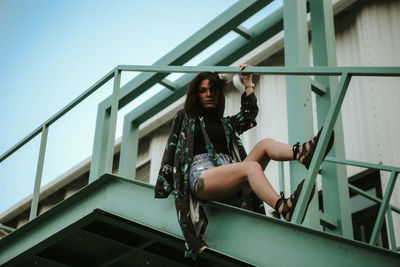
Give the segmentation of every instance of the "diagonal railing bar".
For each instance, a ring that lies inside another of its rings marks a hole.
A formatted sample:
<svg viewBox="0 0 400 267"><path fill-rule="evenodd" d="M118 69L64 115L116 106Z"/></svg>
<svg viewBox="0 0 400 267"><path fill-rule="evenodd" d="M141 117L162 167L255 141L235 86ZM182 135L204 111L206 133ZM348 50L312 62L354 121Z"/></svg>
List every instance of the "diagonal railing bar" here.
<svg viewBox="0 0 400 267"><path fill-rule="evenodd" d="M44 125L50 126L61 117L80 103L106 83L113 77L115 70L113 69L80 95L75 99L68 104L58 112L49 119L40 125L39 127L29 134L19 142L2 155L0 157L0 163L7 158L39 134L42 130Z"/></svg>
<svg viewBox="0 0 400 267"><path fill-rule="evenodd" d="M386 211L387 211L390 199L395 185L398 174L398 172L393 171L389 180L386 190L377 218L370 241L370 245L374 245L380 232L382 226Z"/></svg>
<svg viewBox="0 0 400 267"><path fill-rule="evenodd" d="M349 184L349 189L371 200L379 204L383 203L382 202L382 200L374 196L359 188L353 185ZM389 205L388 207L392 209L395 212L399 214L400 214L400 208L394 206L390 204Z"/></svg>
<svg viewBox="0 0 400 267"><path fill-rule="evenodd" d="M300 224L304 215L307 203L311 193L312 189L314 186L318 171L318 167L321 163L323 158L324 153L321 151L325 151L327 146L328 146L329 138L333 130L333 127L335 123L342 105L351 77L347 72L344 72L341 77L336 95L328 112L320 138L320 140L317 145L314 156L312 159L309 169L306 174L306 178L295 210L292 219L293 222Z"/></svg>

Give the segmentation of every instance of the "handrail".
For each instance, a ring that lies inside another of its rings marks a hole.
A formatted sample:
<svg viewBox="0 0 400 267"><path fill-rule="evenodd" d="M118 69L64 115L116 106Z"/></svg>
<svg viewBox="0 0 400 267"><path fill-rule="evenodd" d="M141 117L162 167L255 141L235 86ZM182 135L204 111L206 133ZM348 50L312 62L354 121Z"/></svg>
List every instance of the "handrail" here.
<svg viewBox="0 0 400 267"><path fill-rule="evenodd" d="M400 209L391 205L389 202L396 180L397 176L400 172L400 168L398 167L389 166L362 162L351 160L340 159L331 157L327 157L325 160L329 162L354 166L362 167L391 172L391 176L383 200L377 198L354 186L348 185L351 190L355 191L371 200L381 204L381 207L378 214L372 235L371 234L370 244L373 245L376 241L379 232L382 225L385 214L388 214L388 220L390 225L393 225L393 220L389 210L397 211L395 212L400 213ZM394 231L390 226L389 230L391 239L394 239Z"/></svg>
<svg viewBox="0 0 400 267"><path fill-rule="evenodd" d="M308 76L312 75L319 76L340 76L344 73L347 73L351 76L400 76L400 67L318 67L294 67L290 66L284 67L268 67L256 66L248 67L242 71L239 71L237 67L213 66L168 66L146 65L119 65L117 68L122 71L152 72L163 73L196 73L208 71L212 72L237 74L242 73L249 73L266 75L270 74L277 75L291 75Z"/></svg>
<svg viewBox="0 0 400 267"><path fill-rule="evenodd" d="M2 155L0 157L0 163L3 161L36 136L42 132L43 126L47 126L48 127L69 111L80 103L93 93L112 78L114 74L114 69L113 69L103 77L75 99L68 104L58 112L51 117L46 121L39 126L32 132L11 148Z"/></svg>
<svg viewBox="0 0 400 267"><path fill-rule="evenodd" d="M316 76L320 75L327 76L340 76L343 72L347 72L349 75L356 76L400 76L400 67L249 67L241 72L235 67L211 66L166 66L144 65L118 65L79 96L42 124L11 148L0 156L0 162L4 161L4 160L32 139L42 131L43 125L49 126L93 93L104 84L114 77L116 69L123 71L146 72L173 73L195 73L207 71L222 73L230 73L234 74L243 73L249 73L267 75L294 75L307 76L312 75Z"/></svg>
<svg viewBox="0 0 400 267"><path fill-rule="evenodd" d="M380 164L377 164L362 162L351 160L335 158L333 157L327 156L325 159L326 162L329 162L341 164L354 166L367 168L385 171L394 172L392 171L399 172L400 172L400 167L389 166Z"/></svg>

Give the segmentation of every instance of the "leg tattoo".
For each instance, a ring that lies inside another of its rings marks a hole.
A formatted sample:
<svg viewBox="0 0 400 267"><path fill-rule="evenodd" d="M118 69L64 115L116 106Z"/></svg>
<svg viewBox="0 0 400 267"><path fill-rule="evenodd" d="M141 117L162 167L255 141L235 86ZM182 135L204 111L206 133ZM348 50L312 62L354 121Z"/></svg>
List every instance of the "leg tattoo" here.
<svg viewBox="0 0 400 267"><path fill-rule="evenodd" d="M195 185L196 191L196 196L199 192L200 194L204 189L204 181L202 177L199 177L196 181Z"/></svg>

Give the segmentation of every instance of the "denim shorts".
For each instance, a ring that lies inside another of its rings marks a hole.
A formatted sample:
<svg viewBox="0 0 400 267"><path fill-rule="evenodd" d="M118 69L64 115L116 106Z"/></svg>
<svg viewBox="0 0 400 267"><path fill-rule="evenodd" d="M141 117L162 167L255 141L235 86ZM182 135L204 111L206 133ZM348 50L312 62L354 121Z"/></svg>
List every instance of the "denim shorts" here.
<svg viewBox="0 0 400 267"><path fill-rule="evenodd" d="M204 154L199 154L194 156L189 175L189 184L191 192L194 194L194 190L195 184L197 180L203 172L207 170L215 167L211 159L207 153L202 153ZM228 164L233 162L232 158L228 155L221 153L217 153L217 156L222 166L223 165Z"/></svg>

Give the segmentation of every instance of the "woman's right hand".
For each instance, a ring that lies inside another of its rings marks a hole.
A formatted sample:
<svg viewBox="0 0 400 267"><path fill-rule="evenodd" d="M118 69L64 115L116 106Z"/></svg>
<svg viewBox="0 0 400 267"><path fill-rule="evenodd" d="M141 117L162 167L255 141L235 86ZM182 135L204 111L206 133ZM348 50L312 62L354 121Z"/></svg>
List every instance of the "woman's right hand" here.
<svg viewBox="0 0 400 267"><path fill-rule="evenodd" d="M252 81L252 75L251 73L247 73L245 74L241 74L240 76L243 81L243 85L244 83L246 90L249 87L254 87L254 83ZM239 66L239 70L241 71L245 69L246 67L250 67L252 65L246 64L240 64Z"/></svg>
<svg viewBox="0 0 400 267"><path fill-rule="evenodd" d="M246 93L246 95L248 95L252 93L255 85L254 84L252 81L252 75L251 73L247 73L245 74L241 74L240 77L242 80L245 87ZM246 67L250 67L252 65L246 64L240 64L239 66L239 70L241 71L245 69Z"/></svg>

